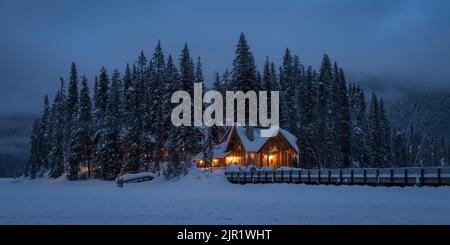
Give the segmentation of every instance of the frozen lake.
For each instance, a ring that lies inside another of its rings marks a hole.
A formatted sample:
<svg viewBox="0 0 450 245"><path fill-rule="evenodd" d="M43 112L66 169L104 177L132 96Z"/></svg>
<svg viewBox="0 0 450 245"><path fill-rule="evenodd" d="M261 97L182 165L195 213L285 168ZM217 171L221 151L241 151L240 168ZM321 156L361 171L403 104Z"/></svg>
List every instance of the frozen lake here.
<svg viewBox="0 0 450 245"><path fill-rule="evenodd" d="M195 170L177 180L166 180L160 177L150 182L127 184L122 188L117 187L115 182L95 180L69 182L63 178L58 180L42 179L35 180L17 179L0 179L0 224L450 224L450 187L404 187L328 186L317 186L281 184L237 185L228 183L222 173L212 174Z"/></svg>

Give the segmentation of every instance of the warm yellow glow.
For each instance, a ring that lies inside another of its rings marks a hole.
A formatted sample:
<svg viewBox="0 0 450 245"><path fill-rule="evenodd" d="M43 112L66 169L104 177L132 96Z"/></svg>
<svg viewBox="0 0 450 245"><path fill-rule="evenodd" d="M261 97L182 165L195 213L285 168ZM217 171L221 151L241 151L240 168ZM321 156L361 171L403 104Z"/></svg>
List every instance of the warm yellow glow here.
<svg viewBox="0 0 450 245"><path fill-rule="evenodd" d="M231 156L227 157L226 158L226 162L229 163L237 163L239 159L239 157Z"/></svg>
<svg viewBox="0 0 450 245"><path fill-rule="evenodd" d="M269 156L269 160L272 160L274 157L275 156L271 155Z"/></svg>

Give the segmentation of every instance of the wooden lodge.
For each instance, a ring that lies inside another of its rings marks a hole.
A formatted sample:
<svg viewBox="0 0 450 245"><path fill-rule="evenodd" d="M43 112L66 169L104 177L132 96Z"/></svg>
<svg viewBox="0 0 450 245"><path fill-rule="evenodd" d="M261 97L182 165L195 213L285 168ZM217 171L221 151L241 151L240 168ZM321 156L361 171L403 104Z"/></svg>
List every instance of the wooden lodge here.
<svg viewBox="0 0 450 245"><path fill-rule="evenodd" d="M213 148L213 167L224 167L233 164L239 166L253 165L257 167L264 167L269 166L274 169L282 167L294 166L298 166L299 160L299 150L296 144L296 137L287 131L281 128L275 136L271 137L261 137L261 128L237 126L233 126L227 130L220 143ZM201 151L192 159L201 167L204 161Z"/></svg>

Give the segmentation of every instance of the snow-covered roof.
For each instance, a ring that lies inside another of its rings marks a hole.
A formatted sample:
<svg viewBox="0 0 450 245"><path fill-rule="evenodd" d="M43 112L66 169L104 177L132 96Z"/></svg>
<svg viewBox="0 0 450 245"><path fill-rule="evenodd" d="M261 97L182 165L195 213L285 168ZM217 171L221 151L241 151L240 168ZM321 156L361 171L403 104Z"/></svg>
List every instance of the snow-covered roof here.
<svg viewBox="0 0 450 245"><path fill-rule="evenodd" d="M241 140L246 152L258 152L271 137L261 137L261 129L259 128L253 128L253 138L254 138L252 142L247 136L246 132L246 128L242 126L235 126L237 132ZM295 136L286 130L279 127L278 134L276 135L281 134L288 142L297 152L299 151L298 147L296 143L297 140Z"/></svg>
<svg viewBox="0 0 450 245"><path fill-rule="evenodd" d="M246 152L258 152L271 137L261 137L261 128L253 128L253 142L247 137L246 130L245 126L237 126L237 125L228 129L221 141L221 143L213 147L213 158L223 158L232 152L226 152L234 128L243 145ZM273 136L274 137L280 133L296 151L299 152L299 149L296 143L297 140L295 136L286 130L279 127L278 134ZM203 160L203 152L200 152L194 156L192 160Z"/></svg>

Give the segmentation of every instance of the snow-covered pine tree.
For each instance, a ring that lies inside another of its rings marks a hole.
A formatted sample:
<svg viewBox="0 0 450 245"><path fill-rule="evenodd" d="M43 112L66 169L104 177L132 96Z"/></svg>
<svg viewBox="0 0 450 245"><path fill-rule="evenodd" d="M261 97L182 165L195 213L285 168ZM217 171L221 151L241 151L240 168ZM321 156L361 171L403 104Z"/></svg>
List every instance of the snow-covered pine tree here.
<svg viewBox="0 0 450 245"><path fill-rule="evenodd" d="M126 172L133 172L139 170L139 162L142 150L140 144L143 128L143 118L145 106L145 87L146 79L148 79L148 62L143 50L141 52L132 68L132 75L133 81L131 90L131 112L129 116L129 133L127 139L127 146L129 149L129 154L126 155L124 170Z"/></svg>
<svg viewBox="0 0 450 245"><path fill-rule="evenodd" d="M93 143L91 138L92 132L92 126L91 128L92 120L92 108L87 78L83 75L81 85L82 87L80 92L79 107L79 112L77 120L78 124L76 136L78 140L78 147L76 151L78 153L81 165L87 167L87 172L89 178L92 170L91 161L91 156Z"/></svg>
<svg viewBox="0 0 450 245"><path fill-rule="evenodd" d="M264 64L262 80L261 85L261 90L263 91L267 91L267 114L270 119L271 116L271 91L276 91L276 90L273 86L273 80L270 65L270 61L268 57L266 55L266 59Z"/></svg>
<svg viewBox="0 0 450 245"><path fill-rule="evenodd" d="M118 123L118 128L121 129L122 125L122 121L124 109L123 108L124 102L123 98L124 99L122 95L124 94L123 90L123 84L121 78L120 72L116 69L114 69L112 74L111 81L111 88L109 96L109 98L113 106L114 107L110 108L115 117L117 117Z"/></svg>
<svg viewBox="0 0 450 245"><path fill-rule="evenodd" d="M67 101L66 107L67 105L66 112L67 114L66 123L68 126L72 126L72 119L73 119L77 116L78 110L78 102L79 98L78 93L78 75L77 68L75 63L72 63L71 66L70 76L69 83ZM70 137L71 131L71 127L68 127L66 131L67 137Z"/></svg>
<svg viewBox="0 0 450 245"><path fill-rule="evenodd" d="M223 88L222 82L220 76L218 72L215 72L213 78L213 82L212 84L213 90L220 92L222 95L223 97L225 94Z"/></svg>
<svg viewBox="0 0 450 245"><path fill-rule="evenodd" d="M105 103L106 109L104 112L100 112L104 115L104 120L102 120L102 129L99 133L99 141L97 147L95 158L96 163L101 167L100 177L107 180L113 180L120 173L121 169L120 161L121 157L119 129L120 123L120 114L119 112L121 88L118 72L116 71L115 79L112 81L110 89L106 86L106 90L102 90L102 96L106 94L106 99ZM100 90L104 85L109 85L109 79L106 70L103 70L99 82Z"/></svg>
<svg viewBox="0 0 450 245"><path fill-rule="evenodd" d="M40 133L40 122L38 118L34 121L30 140L30 153L28 163L27 171L26 175L30 178L32 179L36 178L39 171L41 167L40 151L39 146L40 142L39 141L38 136Z"/></svg>
<svg viewBox="0 0 450 245"><path fill-rule="evenodd" d="M95 105L94 110L93 133L93 138L97 143L95 150L95 156L92 162L95 167L101 167L102 163L100 158L97 156L98 150L101 146L100 144L101 138L104 133L105 127L106 116L108 108L109 96L108 92L109 88L109 76L106 69L103 66L100 70L100 73L98 77L98 85L97 89L94 94L94 99Z"/></svg>
<svg viewBox="0 0 450 245"><path fill-rule="evenodd" d="M183 125L179 127L172 127L169 132L166 146L167 146L169 153L167 158L168 162L167 167L164 171L164 175L169 178L175 177L180 175L184 171L185 165L183 165L185 157L185 152L182 145L183 141L183 132L185 128Z"/></svg>
<svg viewBox="0 0 450 245"><path fill-rule="evenodd" d="M222 75L222 83L224 90L225 91L230 90L231 82L231 75L229 71L227 70L229 69L225 69L225 71Z"/></svg>
<svg viewBox="0 0 450 245"><path fill-rule="evenodd" d="M194 76L195 80L195 83L201 83L202 89L202 96L204 95L207 89L205 86L204 82L204 78L202 64L201 59L202 58L198 57L194 68L195 70Z"/></svg>
<svg viewBox="0 0 450 245"><path fill-rule="evenodd" d="M393 155L392 156L392 161L394 166L399 167L407 167L407 161L408 163L407 157L408 151L407 149L405 136L401 133L397 131L393 137L392 148Z"/></svg>
<svg viewBox="0 0 450 245"><path fill-rule="evenodd" d="M299 109L298 107L299 103L300 85L304 79L305 74L305 70L303 65L300 60L299 56L295 55L294 55L292 59L293 69L293 77L294 81L295 93L293 100L294 102L295 100L295 109L297 113L296 120L297 118L297 125L296 123L297 130L298 132L298 126L299 128L298 122L301 115L299 114L298 113Z"/></svg>
<svg viewBox="0 0 450 245"><path fill-rule="evenodd" d="M370 106L369 119L370 144L371 167L384 167L384 157L383 132L381 126L380 117L379 113L380 113L378 100L376 95L373 92Z"/></svg>
<svg viewBox="0 0 450 245"><path fill-rule="evenodd" d="M283 62L282 66L280 70L280 110L280 126L286 129L291 132L297 132L298 112L296 109L297 101L296 94L295 73L295 69L293 63L293 58L291 54L289 49L287 48L283 57Z"/></svg>
<svg viewBox="0 0 450 245"><path fill-rule="evenodd" d="M197 128L188 126L180 126L176 127L173 127L169 133L167 145L168 145L170 154L175 154L169 156L168 171L168 175L173 176L182 172L178 171L180 167L186 169L190 160L191 153L200 148L199 145L199 139L200 133ZM193 84L195 80L194 69L187 44L185 44L180 56L180 81L178 90L187 91L193 98ZM176 152L172 152L169 148L177 149ZM178 160L172 160L174 159L180 159Z"/></svg>
<svg viewBox="0 0 450 245"><path fill-rule="evenodd" d="M50 168L49 177L56 178L60 177L64 173L65 169L64 142L64 134L66 113L65 111L66 107L65 105L66 103L64 86L64 82L61 77L60 82L61 86L55 97L53 105L53 109L54 114L52 117L53 120L52 125L53 128L52 131L49 156L49 162Z"/></svg>
<svg viewBox="0 0 450 245"><path fill-rule="evenodd" d="M223 97L225 98L226 89L225 91L220 76L218 72L215 72L214 76L213 85L213 90L217 91L222 94ZM223 126L221 126L213 125L211 128L211 136L213 140L213 142L218 143L220 140L221 136L223 133L223 131L225 131ZM223 118L225 118L225 111L223 114Z"/></svg>
<svg viewBox="0 0 450 245"><path fill-rule="evenodd" d="M211 172L212 172L213 157L213 146L214 144L212 132L212 127L206 127L204 130L202 144L202 157L205 164L205 167L209 167Z"/></svg>
<svg viewBox="0 0 450 245"><path fill-rule="evenodd" d="M302 81L300 85L300 90L299 111L301 115L300 120L300 125L299 129L297 133L297 143L300 147L302 157L301 162L302 166L308 168L314 167L318 167L317 164L315 144L315 135L316 111L317 107L316 102L316 91L314 85L314 81L315 79L312 68L310 65L307 70L305 78Z"/></svg>
<svg viewBox="0 0 450 245"><path fill-rule="evenodd" d="M336 92L337 102L337 116L338 120L336 124L337 142L338 142L341 158L338 167L343 168L347 168L351 166L352 157L351 153L352 145L352 130L351 115L347 83L345 75L343 69L339 69L337 75L338 77L336 86L337 88Z"/></svg>
<svg viewBox="0 0 450 245"><path fill-rule="evenodd" d="M353 162L356 166L365 167L370 167L369 146L368 144L369 140L368 124L367 117L366 102L364 92L359 85L352 85L351 90L351 98L352 104L351 108L352 114L352 156Z"/></svg>
<svg viewBox="0 0 450 245"><path fill-rule="evenodd" d="M39 173L39 177L42 177L43 173L48 169L48 159L50 144L49 146L50 140L50 133L49 135L50 129L49 131L50 124L51 114L50 116L49 100L48 95L45 95L44 98L43 107L40 120L40 133L39 137L42 139L41 150L40 148L41 170L43 170Z"/></svg>
<svg viewBox="0 0 450 245"><path fill-rule="evenodd" d="M150 71L150 83L148 97L148 112L151 118L150 132L146 132L152 138L142 138L142 144L155 143L153 160L155 164L156 171L160 171L160 165L163 159L163 152L164 140L167 136L166 130L161 130L165 125L163 108L161 105L161 101L163 101L165 96L165 89L167 85L166 72L166 64L162 48L159 41L154 51L152 59L152 66ZM147 141L152 140L152 143Z"/></svg>
<svg viewBox="0 0 450 245"><path fill-rule="evenodd" d="M256 71L256 79L255 92L259 92L261 90L262 86L262 77L260 72L258 71Z"/></svg>
<svg viewBox="0 0 450 245"><path fill-rule="evenodd" d="M165 124L165 129L166 127L167 131L172 127L171 118L171 114L173 107L174 106L170 103L172 95L172 94L178 90L180 86L179 75L178 70L175 64L171 55L169 55L167 59L165 75L166 83L163 99L166 103L163 103L163 116Z"/></svg>
<svg viewBox="0 0 450 245"><path fill-rule="evenodd" d="M239 39L237 46L236 45L235 57L233 61L232 77L231 78L230 90L237 91L241 91L246 92L257 89L256 79L256 70L254 58L246 39L244 34L241 32ZM245 101L245 111L246 125L248 122L249 110L248 101ZM237 106L235 102L235 112L237 111L236 106ZM235 115L235 122L237 119Z"/></svg>
<svg viewBox="0 0 450 245"><path fill-rule="evenodd" d="M272 80L272 87L274 91L279 91L280 89L279 75L277 73L275 65L272 61L271 63L270 67L270 71Z"/></svg>
<svg viewBox="0 0 450 245"><path fill-rule="evenodd" d="M235 91L240 90L246 92L255 89L256 83L256 69L254 59L249 46L245 37L244 33L241 33L239 39L237 46L236 45L235 57L233 61L233 65L231 81L230 88Z"/></svg>
<svg viewBox="0 0 450 245"><path fill-rule="evenodd" d="M392 147L391 132L390 123L387 115L386 114L383 98L380 98L379 107L380 125L383 142L384 148L383 146L384 154L383 152L384 158L384 166L387 167L392 166Z"/></svg>
<svg viewBox="0 0 450 245"><path fill-rule="evenodd" d="M317 105L317 122L316 126L317 134L317 143L318 155L319 167L332 167L335 155L333 140L332 135L332 123L330 117L330 95L329 88L333 78L331 61L326 53L323 57L318 80L317 89L318 104Z"/></svg>

